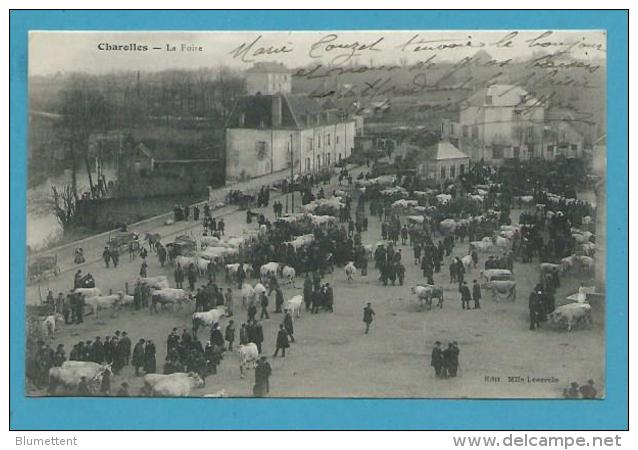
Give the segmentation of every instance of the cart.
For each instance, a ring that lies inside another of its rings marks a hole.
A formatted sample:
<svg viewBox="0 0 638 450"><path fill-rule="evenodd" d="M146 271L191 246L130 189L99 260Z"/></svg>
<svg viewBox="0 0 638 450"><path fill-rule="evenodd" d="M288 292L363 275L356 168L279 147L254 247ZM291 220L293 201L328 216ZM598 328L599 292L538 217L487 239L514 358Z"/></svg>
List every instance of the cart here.
<svg viewBox="0 0 638 450"><path fill-rule="evenodd" d="M28 278L29 282L40 281L52 275L57 277L61 271L58 262L57 255L48 255L46 256L39 256L29 263L28 268Z"/></svg>
<svg viewBox="0 0 638 450"><path fill-rule="evenodd" d="M136 245L139 251L139 237L138 233L132 232L121 232L121 231L110 235L109 239L106 245L111 250L127 250L131 248L131 246L135 247Z"/></svg>

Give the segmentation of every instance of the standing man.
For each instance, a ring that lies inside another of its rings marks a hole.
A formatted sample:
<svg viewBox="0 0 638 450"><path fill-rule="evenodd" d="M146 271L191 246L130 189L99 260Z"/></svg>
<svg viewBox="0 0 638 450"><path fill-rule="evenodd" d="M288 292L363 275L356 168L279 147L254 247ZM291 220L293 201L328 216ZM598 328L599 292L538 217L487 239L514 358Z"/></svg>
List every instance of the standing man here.
<svg viewBox="0 0 638 450"><path fill-rule="evenodd" d="M462 307L462 309L466 309L469 310L470 308L470 301L472 300L472 296L469 289L467 285L467 282L463 281L461 285L459 290L461 295Z"/></svg>
<svg viewBox="0 0 638 450"><path fill-rule="evenodd" d="M269 301L268 302L268 297L265 292L262 292L260 296L260 303L261 309L260 320L264 318L268 319L270 318L267 309Z"/></svg>
<svg viewBox="0 0 638 450"><path fill-rule="evenodd" d="M480 309L480 301L482 297L481 290L480 286L477 280L473 280L473 284L472 295L474 302L474 309Z"/></svg>
<svg viewBox="0 0 638 450"><path fill-rule="evenodd" d="M174 274L176 284L176 288L181 289L183 288L184 275L184 271L180 263L177 263L177 265Z"/></svg>
<svg viewBox="0 0 638 450"><path fill-rule="evenodd" d="M225 339L228 343L228 350L231 351L233 350L233 343L235 339L235 332L234 321L231 319L228 324L225 330Z"/></svg>
<svg viewBox="0 0 638 450"><path fill-rule="evenodd" d="M373 317L375 316L375 313L371 306L371 302L368 302L366 307L364 307L364 310L363 321L366 325L365 332L365 334L368 334L370 326L373 321Z"/></svg>
<svg viewBox="0 0 638 450"><path fill-rule="evenodd" d="M130 339L128 336L126 331L123 331L119 344L122 347L123 365L129 365L130 360L131 356L131 348L132 344Z"/></svg>
<svg viewBox="0 0 638 450"><path fill-rule="evenodd" d="M260 354L262 353L262 344L264 340L263 329L263 328L260 322L256 321L254 324L254 342L256 345Z"/></svg>
<svg viewBox="0 0 638 450"><path fill-rule="evenodd" d="M441 348L441 342L436 340L435 345L432 351L431 358L431 366L434 367L436 377L440 378L442 377L443 357L443 352Z"/></svg>
<svg viewBox="0 0 638 450"><path fill-rule="evenodd" d="M102 257L105 263L106 268L109 268L110 266L111 254L109 250L108 246L105 246L102 255Z"/></svg>
<svg viewBox="0 0 638 450"><path fill-rule="evenodd" d="M530 293L528 307L529 307L530 325L530 330L534 330L540 326L540 299L541 291L536 289Z"/></svg>
<svg viewBox="0 0 638 450"><path fill-rule="evenodd" d="M275 291L276 295L275 296L276 302L276 306L275 313L281 313L282 311L282 307L284 302L284 298L282 289L278 286L277 287Z"/></svg>
<svg viewBox="0 0 638 450"><path fill-rule="evenodd" d="M289 337L291 342L295 341L294 337L294 333L293 320L291 312L288 308L285 311L285 315L283 323L285 329Z"/></svg>
<svg viewBox="0 0 638 450"><path fill-rule="evenodd" d="M141 277L146 278L147 276L147 268L148 266L145 260L144 259L141 265L139 274L140 276Z"/></svg>
<svg viewBox="0 0 638 450"><path fill-rule="evenodd" d="M229 317L233 315L233 298L232 289L228 286L225 296L225 300L227 316Z"/></svg>
<svg viewBox="0 0 638 450"><path fill-rule="evenodd" d="M255 397L263 397L267 395L269 391L269 377L272 373L272 369L265 356L262 356L258 362L255 371L255 384L253 388L253 393Z"/></svg>
<svg viewBox="0 0 638 450"><path fill-rule="evenodd" d="M139 377L139 369L144 366L145 346L145 339L140 339L134 348L132 358L132 363L135 369L135 375Z"/></svg>
<svg viewBox="0 0 638 450"><path fill-rule="evenodd" d="M276 344L276 349L273 357L277 356L280 349L282 350L282 357L285 357L285 351L289 346L288 335L285 329L283 324L279 324L279 330L277 335Z"/></svg>

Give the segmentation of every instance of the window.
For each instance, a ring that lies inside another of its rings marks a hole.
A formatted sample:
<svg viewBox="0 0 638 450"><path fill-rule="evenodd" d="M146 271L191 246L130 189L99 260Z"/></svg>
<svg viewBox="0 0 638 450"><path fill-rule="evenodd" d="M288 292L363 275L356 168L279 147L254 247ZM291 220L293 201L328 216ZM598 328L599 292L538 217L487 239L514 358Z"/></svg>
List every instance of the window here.
<svg viewBox="0 0 638 450"><path fill-rule="evenodd" d="M504 155L504 151L503 147L499 145L495 145L492 149L492 158L495 159L503 159Z"/></svg>
<svg viewBox="0 0 638 450"><path fill-rule="evenodd" d="M529 138L534 138L534 127L528 127L528 133L527 133Z"/></svg>
<svg viewBox="0 0 638 450"><path fill-rule="evenodd" d="M319 136L321 135L317 136L318 148L321 148L321 136Z"/></svg>
<svg viewBox="0 0 638 450"><path fill-rule="evenodd" d="M338 155L338 161L340 162L342 159L342 155L340 152Z"/></svg>
<svg viewBox="0 0 638 450"><path fill-rule="evenodd" d="M306 158L305 165L305 171L310 171L311 167L311 162L310 158Z"/></svg>
<svg viewBox="0 0 638 450"><path fill-rule="evenodd" d="M466 138L469 136L468 126L467 125L463 125L462 130L462 136Z"/></svg>
<svg viewBox="0 0 638 450"><path fill-rule="evenodd" d="M326 137L326 145L330 146L331 144L331 135L328 133Z"/></svg>
<svg viewBox="0 0 638 450"><path fill-rule="evenodd" d="M571 146L571 150L575 152L578 150L578 145L576 144L572 144Z"/></svg>
<svg viewBox="0 0 638 450"><path fill-rule="evenodd" d="M464 175L465 171L465 166L466 165L462 164L460 166L459 174L460 176Z"/></svg>
<svg viewBox="0 0 638 450"><path fill-rule="evenodd" d="M441 166L440 177L441 179L445 179L446 177L446 166Z"/></svg>
<svg viewBox="0 0 638 450"><path fill-rule="evenodd" d="M327 155L326 153L326 165L328 165L329 166L331 162L331 158L329 157L332 156L328 153Z"/></svg>
<svg viewBox="0 0 638 450"><path fill-rule="evenodd" d="M547 148L547 152L548 154L552 154L554 151L554 145L548 145Z"/></svg>
<svg viewBox="0 0 638 450"><path fill-rule="evenodd" d="M485 99L485 104L488 105L492 105L492 96L486 96Z"/></svg>
<svg viewBox="0 0 638 450"><path fill-rule="evenodd" d="M307 149L310 151L312 151L313 147L313 139L311 138L307 138Z"/></svg>
<svg viewBox="0 0 638 450"><path fill-rule="evenodd" d="M316 169L320 169L321 167L321 155L317 155L317 165Z"/></svg>
<svg viewBox="0 0 638 450"><path fill-rule="evenodd" d="M337 136L339 135L335 136L335 140L336 144L339 144L339 136Z"/></svg>
<svg viewBox="0 0 638 450"><path fill-rule="evenodd" d="M520 121L522 117L522 112L519 110L513 110L512 113L512 120L515 121Z"/></svg>
<svg viewBox="0 0 638 450"><path fill-rule="evenodd" d="M262 160L266 158L267 157L266 142L264 141L257 141L255 144L255 148L258 160Z"/></svg>
<svg viewBox="0 0 638 450"><path fill-rule="evenodd" d="M450 178L455 178L456 176L456 168L453 164L450 168L449 173Z"/></svg>
<svg viewBox="0 0 638 450"><path fill-rule="evenodd" d="M514 148L513 146L513 158L518 159L520 158L520 148L519 146L515 146Z"/></svg>
<svg viewBox="0 0 638 450"><path fill-rule="evenodd" d="M472 138L474 139L478 139L479 135L479 130L477 125L474 125L472 128Z"/></svg>

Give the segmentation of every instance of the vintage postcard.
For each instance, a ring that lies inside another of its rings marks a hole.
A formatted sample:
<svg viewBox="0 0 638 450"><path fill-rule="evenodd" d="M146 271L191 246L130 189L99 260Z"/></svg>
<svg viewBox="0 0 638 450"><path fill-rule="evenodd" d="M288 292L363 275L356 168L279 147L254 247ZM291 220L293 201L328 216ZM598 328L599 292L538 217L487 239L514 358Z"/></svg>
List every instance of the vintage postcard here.
<svg viewBox="0 0 638 450"><path fill-rule="evenodd" d="M30 31L28 47L28 172L25 383L27 396L385 398L600 399L605 397L606 130L607 32L587 30L325 31L58 32Z"/></svg>

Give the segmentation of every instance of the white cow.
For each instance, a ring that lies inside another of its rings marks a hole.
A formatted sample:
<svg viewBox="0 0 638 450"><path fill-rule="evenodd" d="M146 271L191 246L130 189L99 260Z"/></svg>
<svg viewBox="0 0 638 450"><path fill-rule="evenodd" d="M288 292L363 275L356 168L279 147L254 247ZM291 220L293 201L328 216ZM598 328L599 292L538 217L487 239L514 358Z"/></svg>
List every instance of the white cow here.
<svg viewBox="0 0 638 450"><path fill-rule="evenodd" d="M123 291L118 291L117 295L119 296L119 300L118 307L127 306L131 306L134 302L134 296L125 294Z"/></svg>
<svg viewBox="0 0 638 450"><path fill-rule="evenodd" d="M209 264L209 260L201 257L191 256L186 256L180 255L175 258L175 263L180 264L182 268L186 269L192 264L194 265L200 275L206 273Z"/></svg>
<svg viewBox="0 0 638 450"><path fill-rule="evenodd" d="M179 310L182 308L183 304L191 300L191 295L183 289L168 288L166 289L156 290L152 292L151 299L151 311L158 312L157 305L164 307L169 306L177 306Z"/></svg>
<svg viewBox="0 0 638 450"><path fill-rule="evenodd" d="M439 204L444 205L448 203L452 200L452 196L449 194L439 194L435 196Z"/></svg>
<svg viewBox="0 0 638 450"><path fill-rule="evenodd" d="M431 285L417 285L411 289L412 293L416 295L422 306L425 306L429 311L431 308L433 299L437 297L438 301L437 307L442 308L444 297L443 299L444 292L442 287Z"/></svg>
<svg viewBox="0 0 638 450"><path fill-rule="evenodd" d="M110 295L104 296L99 296L85 297L85 305L90 307L92 313L95 314L95 318L98 319L98 311L101 310L114 309L119 307L120 296L117 294Z"/></svg>
<svg viewBox="0 0 638 450"><path fill-rule="evenodd" d="M195 312L192 317L193 332L196 333L199 326L211 327L213 324L218 323L224 316L225 318L227 313L224 305L220 305L215 308L205 312Z"/></svg>
<svg viewBox="0 0 638 450"><path fill-rule="evenodd" d="M348 262L344 269L346 274L346 280L349 282L353 280L353 274L355 273L357 269L353 262L351 261L349 262Z"/></svg>
<svg viewBox="0 0 638 450"><path fill-rule="evenodd" d="M295 285L296 272L294 268L290 266L286 265L282 270L282 278L284 282L288 284L292 284L293 288Z"/></svg>
<svg viewBox="0 0 638 450"><path fill-rule="evenodd" d="M552 322L557 324L563 322L567 324L567 330L571 332L573 326L582 323L587 323L592 324L591 311L591 305L587 303L570 303L557 307L551 314L550 312L549 317Z"/></svg>
<svg viewBox="0 0 638 450"><path fill-rule="evenodd" d="M154 277L139 278L138 281L142 284L148 286L149 288L158 290L171 288L167 276L156 276Z"/></svg>
<svg viewBox="0 0 638 450"><path fill-rule="evenodd" d="M240 292L243 307L246 308L248 304L256 298L255 292L253 287L249 284L248 283L244 283Z"/></svg>
<svg viewBox="0 0 638 450"><path fill-rule="evenodd" d="M261 266L260 271L260 277L262 281L267 281L271 274L279 275L280 271L280 267L281 267L280 263L274 262L270 262Z"/></svg>
<svg viewBox="0 0 638 450"><path fill-rule="evenodd" d="M295 315L299 318L301 315L302 306L303 302L303 296L299 294L294 296L288 300L283 309L290 311L291 315Z"/></svg>
<svg viewBox="0 0 638 450"><path fill-rule="evenodd" d="M154 396L169 397L188 397L192 388L199 388L204 386L204 382L198 374L190 372L188 373L174 373L169 375L155 374L147 374L144 378L145 389L147 393Z"/></svg>
<svg viewBox="0 0 638 450"><path fill-rule="evenodd" d="M240 377L244 379L244 369L247 368L250 363L252 363L252 367L255 368L257 361L259 357L259 353L256 344L251 342L245 345L240 345L238 348L240 359Z"/></svg>
<svg viewBox="0 0 638 450"><path fill-rule="evenodd" d="M260 298L262 293L268 293L268 291L264 285L264 284L258 282L255 286L254 288L255 298Z"/></svg>
<svg viewBox="0 0 638 450"><path fill-rule="evenodd" d="M42 321L42 331L45 336L49 337L53 337L55 333L56 329L57 322L63 320L63 316L59 313L56 313L45 317Z"/></svg>
<svg viewBox="0 0 638 450"><path fill-rule="evenodd" d="M481 271L481 275L488 283L492 281L497 278L503 280L513 280L513 275L511 271L506 269L489 269Z"/></svg>
<svg viewBox="0 0 638 450"><path fill-rule="evenodd" d="M466 255L461 258L461 261L466 271L467 272L471 271L471 268L473 264L472 256L470 255Z"/></svg>
<svg viewBox="0 0 638 450"><path fill-rule="evenodd" d="M574 260L575 264L578 268L581 273L586 273L590 274L594 272L595 264L595 259L589 256L574 256Z"/></svg>
<svg viewBox="0 0 638 450"><path fill-rule="evenodd" d="M574 261L575 255L570 255L572 256L565 257L561 259L561 268L564 273L567 272L572 271L570 270L574 267L575 259Z"/></svg>
<svg viewBox="0 0 638 450"><path fill-rule="evenodd" d="M83 295L86 298L90 297L101 296L102 294L101 290L98 288L78 288L73 291L74 293Z"/></svg>
<svg viewBox="0 0 638 450"><path fill-rule="evenodd" d="M596 251L596 244L592 242L589 242L581 244L581 248L583 252L586 256L594 256Z"/></svg>
<svg viewBox="0 0 638 450"><path fill-rule="evenodd" d="M454 232L456 230L457 224L453 219L446 219L442 221L441 221L439 225L440 229L443 234L450 234Z"/></svg>
<svg viewBox="0 0 638 450"><path fill-rule="evenodd" d="M111 365L102 365L94 362L86 361L66 361L59 367L53 367L49 369L49 389L53 392L58 385L62 385L67 388L75 388L84 376L91 387L100 383L103 373L110 370Z"/></svg>
<svg viewBox="0 0 638 450"><path fill-rule="evenodd" d="M216 246L220 243L220 239L214 236L202 236L200 239L200 245L201 249L204 249L210 246Z"/></svg>

